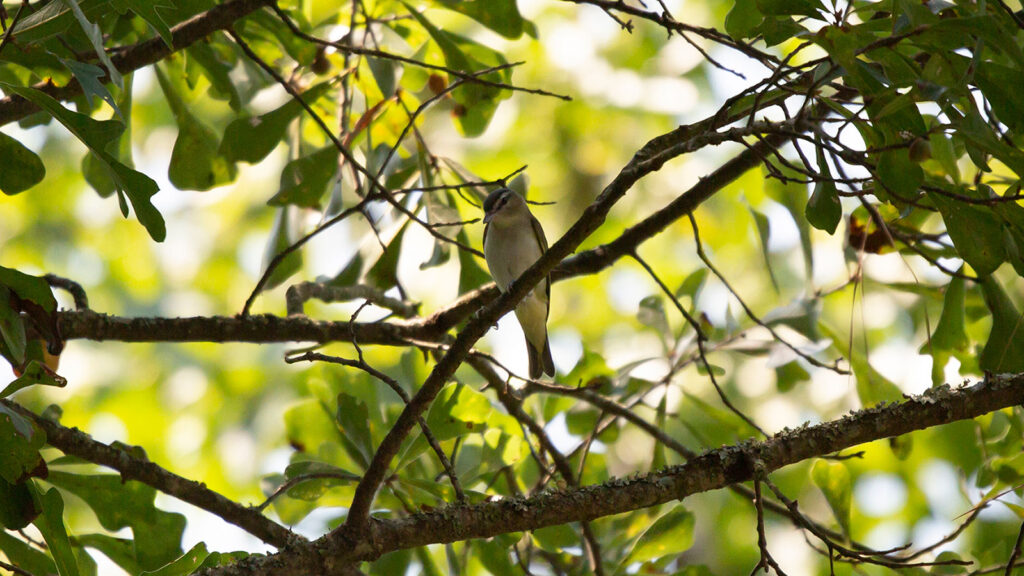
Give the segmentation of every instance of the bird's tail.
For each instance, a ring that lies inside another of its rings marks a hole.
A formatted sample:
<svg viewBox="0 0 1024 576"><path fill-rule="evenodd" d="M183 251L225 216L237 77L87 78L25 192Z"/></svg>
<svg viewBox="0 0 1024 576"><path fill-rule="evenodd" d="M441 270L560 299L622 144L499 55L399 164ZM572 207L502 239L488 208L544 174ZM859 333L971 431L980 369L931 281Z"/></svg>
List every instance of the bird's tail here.
<svg viewBox="0 0 1024 576"><path fill-rule="evenodd" d="M528 339L526 341L529 365L529 374L531 379L537 379L543 374L554 376L555 372L553 361L548 339L545 337L542 354L532 345Z"/></svg>

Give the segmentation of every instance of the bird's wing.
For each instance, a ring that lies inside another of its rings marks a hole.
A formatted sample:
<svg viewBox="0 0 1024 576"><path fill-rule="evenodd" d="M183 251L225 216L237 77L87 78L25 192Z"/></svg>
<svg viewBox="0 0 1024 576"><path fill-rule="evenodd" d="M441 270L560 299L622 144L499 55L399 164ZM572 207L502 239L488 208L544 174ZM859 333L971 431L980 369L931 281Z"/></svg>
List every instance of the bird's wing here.
<svg viewBox="0 0 1024 576"><path fill-rule="evenodd" d="M548 250L548 244L542 227L539 221L531 214L530 219L532 228L538 244L541 248L541 256ZM550 282L549 277L545 277L543 281L544 285L544 293L547 307L549 308L550 300Z"/></svg>

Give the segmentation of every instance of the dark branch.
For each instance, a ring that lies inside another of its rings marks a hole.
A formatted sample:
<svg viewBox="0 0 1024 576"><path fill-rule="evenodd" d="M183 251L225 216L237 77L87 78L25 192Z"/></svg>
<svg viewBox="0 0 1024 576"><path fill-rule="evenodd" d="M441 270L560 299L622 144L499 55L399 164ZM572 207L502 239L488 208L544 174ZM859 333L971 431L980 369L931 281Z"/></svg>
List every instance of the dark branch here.
<svg viewBox="0 0 1024 576"><path fill-rule="evenodd" d="M338 574L341 566L376 558L388 552L438 543L446 543L593 519L666 503L754 478L755 462L761 462L764 475L806 459L834 453L854 446L960 420L969 419L1024 402L1024 374L991 376L982 383L960 388L939 387L901 403L880 406L845 416L837 420L781 433L761 442L751 442L705 452L687 463L635 478L614 480L577 489L540 493L528 498L505 499L469 506L452 506L435 511L392 520L375 520L366 524L362 532L332 533L310 544L302 544L275 555L247 558L236 564L205 571L203 576L247 574L290 575L319 570L326 574Z"/></svg>
<svg viewBox="0 0 1024 576"><path fill-rule="evenodd" d="M165 58L170 54L184 49L219 30L227 29L238 20L265 6L273 5L273 0L234 0L216 6L179 24L172 29L173 50L158 36L127 47L111 55L111 61L120 72L127 73L155 63ZM37 111L39 107L20 96L12 95L0 100L0 126L19 120ZM73 78L67 85L56 86L48 80L38 83L32 87L62 101L70 100L82 93L82 86ZM105 75L100 81L110 80Z"/></svg>
<svg viewBox="0 0 1024 576"><path fill-rule="evenodd" d="M203 484L177 475L148 460L135 457L127 452L96 441L87 434L73 428L68 428L36 414L9 400L0 400L3 405L30 419L46 432L47 443L70 455L74 455L94 463L114 469L120 473L123 480L134 480L153 487L180 500L212 513L232 524L236 525L271 545L282 548L305 539L261 514L257 509L239 504L208 488Z"/></svg>

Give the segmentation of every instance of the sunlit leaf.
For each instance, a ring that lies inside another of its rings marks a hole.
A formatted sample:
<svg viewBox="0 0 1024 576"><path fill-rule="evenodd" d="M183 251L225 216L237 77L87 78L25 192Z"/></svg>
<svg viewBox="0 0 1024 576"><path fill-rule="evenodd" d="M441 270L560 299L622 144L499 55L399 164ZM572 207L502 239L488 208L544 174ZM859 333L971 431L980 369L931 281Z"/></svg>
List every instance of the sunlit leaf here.
<svg viewBox="0 0 1024 576"><path fill-rule="evenodd" d="M655 559L683 553L693 545L696 517L681 504L677 504L673 509L659 517L638 539L629 553L619 566L624 566L636 562L647 562Z"/></svg>
<svg viewBox="0 0 1024 576"><path fill-rule="evenodd" d="M852 494L852 483L850 473L846 466L843 462L816 459L811 469L811 476L814 483L823 493L838 523L845 534L850 534L850 517Z"/></svg>
<svg viewBox="0 0 1024 576"><path fill-rule="evenodd" d="M580 545L580 536L576 530L568 524L561 524L542 528L532 531L531 534L533 539L541 549L551 552L559 552L564 548Z"/></svg>
<svg viewBox="0 0 1024 576"><path fill-rule="evenodd" d="M493 409L487 397L465 385L457 384L452 384L441 390L429 409L426 419L428 426L439 441L475 432L483 432L489 415Z"/></svg>

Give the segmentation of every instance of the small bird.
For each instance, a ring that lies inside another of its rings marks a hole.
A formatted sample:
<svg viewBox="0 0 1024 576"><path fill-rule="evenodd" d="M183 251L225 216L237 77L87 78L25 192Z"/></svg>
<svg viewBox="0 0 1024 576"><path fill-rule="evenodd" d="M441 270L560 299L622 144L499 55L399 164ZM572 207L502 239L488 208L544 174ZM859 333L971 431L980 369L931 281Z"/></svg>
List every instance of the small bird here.
<svg viewBox="0 0 1024 576"><path fill-rule="evenodd" d="M539 259L548 248L546 239L540 223L531 213L524 198L509 188L504 187L491 192L484 202L484 254L491 275L502 292L506 291L510 284ZM529 376L534 380L543 373L553 377L555 371L549 344L546 324L549 311L550 280L546 277L515 307L515 313L525 335L529 362Z"/></svg>

